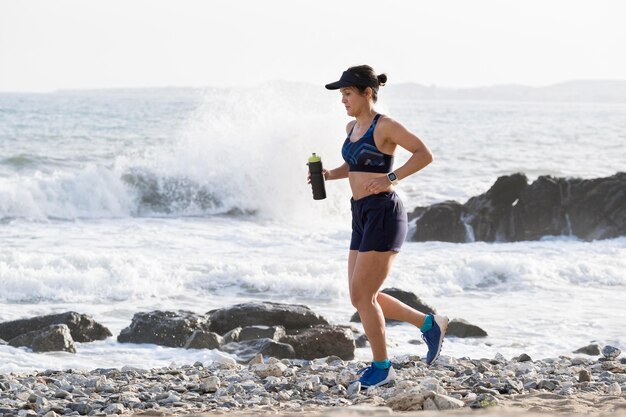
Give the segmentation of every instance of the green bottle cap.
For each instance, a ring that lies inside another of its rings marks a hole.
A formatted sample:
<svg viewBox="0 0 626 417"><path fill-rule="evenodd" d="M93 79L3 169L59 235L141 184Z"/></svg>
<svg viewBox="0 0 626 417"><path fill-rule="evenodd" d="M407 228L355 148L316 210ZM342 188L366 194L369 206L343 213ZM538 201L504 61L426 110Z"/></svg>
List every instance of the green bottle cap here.
<svg viewBox="0 0 626 417"><path fill-rule="evenodd" d="M311 157L309 157L308 162L310 163L321 162L321 157L317 156L316 153L313 153Z"/></svg>

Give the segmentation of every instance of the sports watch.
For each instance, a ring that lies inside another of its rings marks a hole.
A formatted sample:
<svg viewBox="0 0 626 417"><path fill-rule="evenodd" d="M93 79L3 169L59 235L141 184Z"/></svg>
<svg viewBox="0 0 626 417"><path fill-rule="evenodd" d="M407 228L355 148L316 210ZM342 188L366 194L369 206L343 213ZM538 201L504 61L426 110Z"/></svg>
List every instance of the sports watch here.
<svg viewBox="0 0 626 417"><path fill-rule="evenodd" d="M395 172L391 172L387 174L387 177L392 184L393 185L397 185L399 181L399 180Z"/></svg>

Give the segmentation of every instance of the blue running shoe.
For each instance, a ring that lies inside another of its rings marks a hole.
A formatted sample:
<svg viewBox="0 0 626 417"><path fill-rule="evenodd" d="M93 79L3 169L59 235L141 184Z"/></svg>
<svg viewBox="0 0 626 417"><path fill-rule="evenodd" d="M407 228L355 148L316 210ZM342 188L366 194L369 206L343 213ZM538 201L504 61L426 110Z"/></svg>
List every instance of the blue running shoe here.
<svg viewBox="0 0 626 417"><path fill-rule="evenodd" d="M392 366L386 369L382 369L378 368L373 364L368 367L360 370L356 373L362 376L359 379L362 388L377 387L388 383L396 378L395 372Z"/></svg>
<svg viewBox="0 0 626 417"><path fill-rule="evenodd" d="M431 365L439 356L442 346L445 334L448 326L449 320L446 316L428 314L433 318L433 325L431 329L425 332L423 332L422 337L428 348L426 359L426 364Z"/></svg>

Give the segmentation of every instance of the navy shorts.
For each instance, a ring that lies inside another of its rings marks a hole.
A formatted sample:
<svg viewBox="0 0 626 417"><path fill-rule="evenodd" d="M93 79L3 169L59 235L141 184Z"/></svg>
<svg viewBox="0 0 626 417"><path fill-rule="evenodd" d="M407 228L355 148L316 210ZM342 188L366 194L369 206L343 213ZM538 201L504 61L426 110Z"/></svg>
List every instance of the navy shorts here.
<svg viewBox="0 0 626 417"><path fill-rule="evenodd" d="M407 214L401 200L395 192L388 192L377 194L373 194L358 200L351 200L352 218L352 236L349 250L358 250L359 252L376 251L382 252L391 251L399 252L407 234Z"/></svg>

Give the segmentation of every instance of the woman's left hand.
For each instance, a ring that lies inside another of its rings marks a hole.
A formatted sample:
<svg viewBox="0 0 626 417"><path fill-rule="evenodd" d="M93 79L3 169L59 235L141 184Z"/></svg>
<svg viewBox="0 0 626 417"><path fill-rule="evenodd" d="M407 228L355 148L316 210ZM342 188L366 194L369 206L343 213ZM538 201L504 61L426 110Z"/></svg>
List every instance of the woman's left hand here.
<svg viewBox="0 0 626 417"><path fill-rule="evenodd" d="M392 185L387 176L383 176L379 177L375 177L365 182L364 186L367 191L373 194L377 194L383 192L389 191Z"/></svg>

